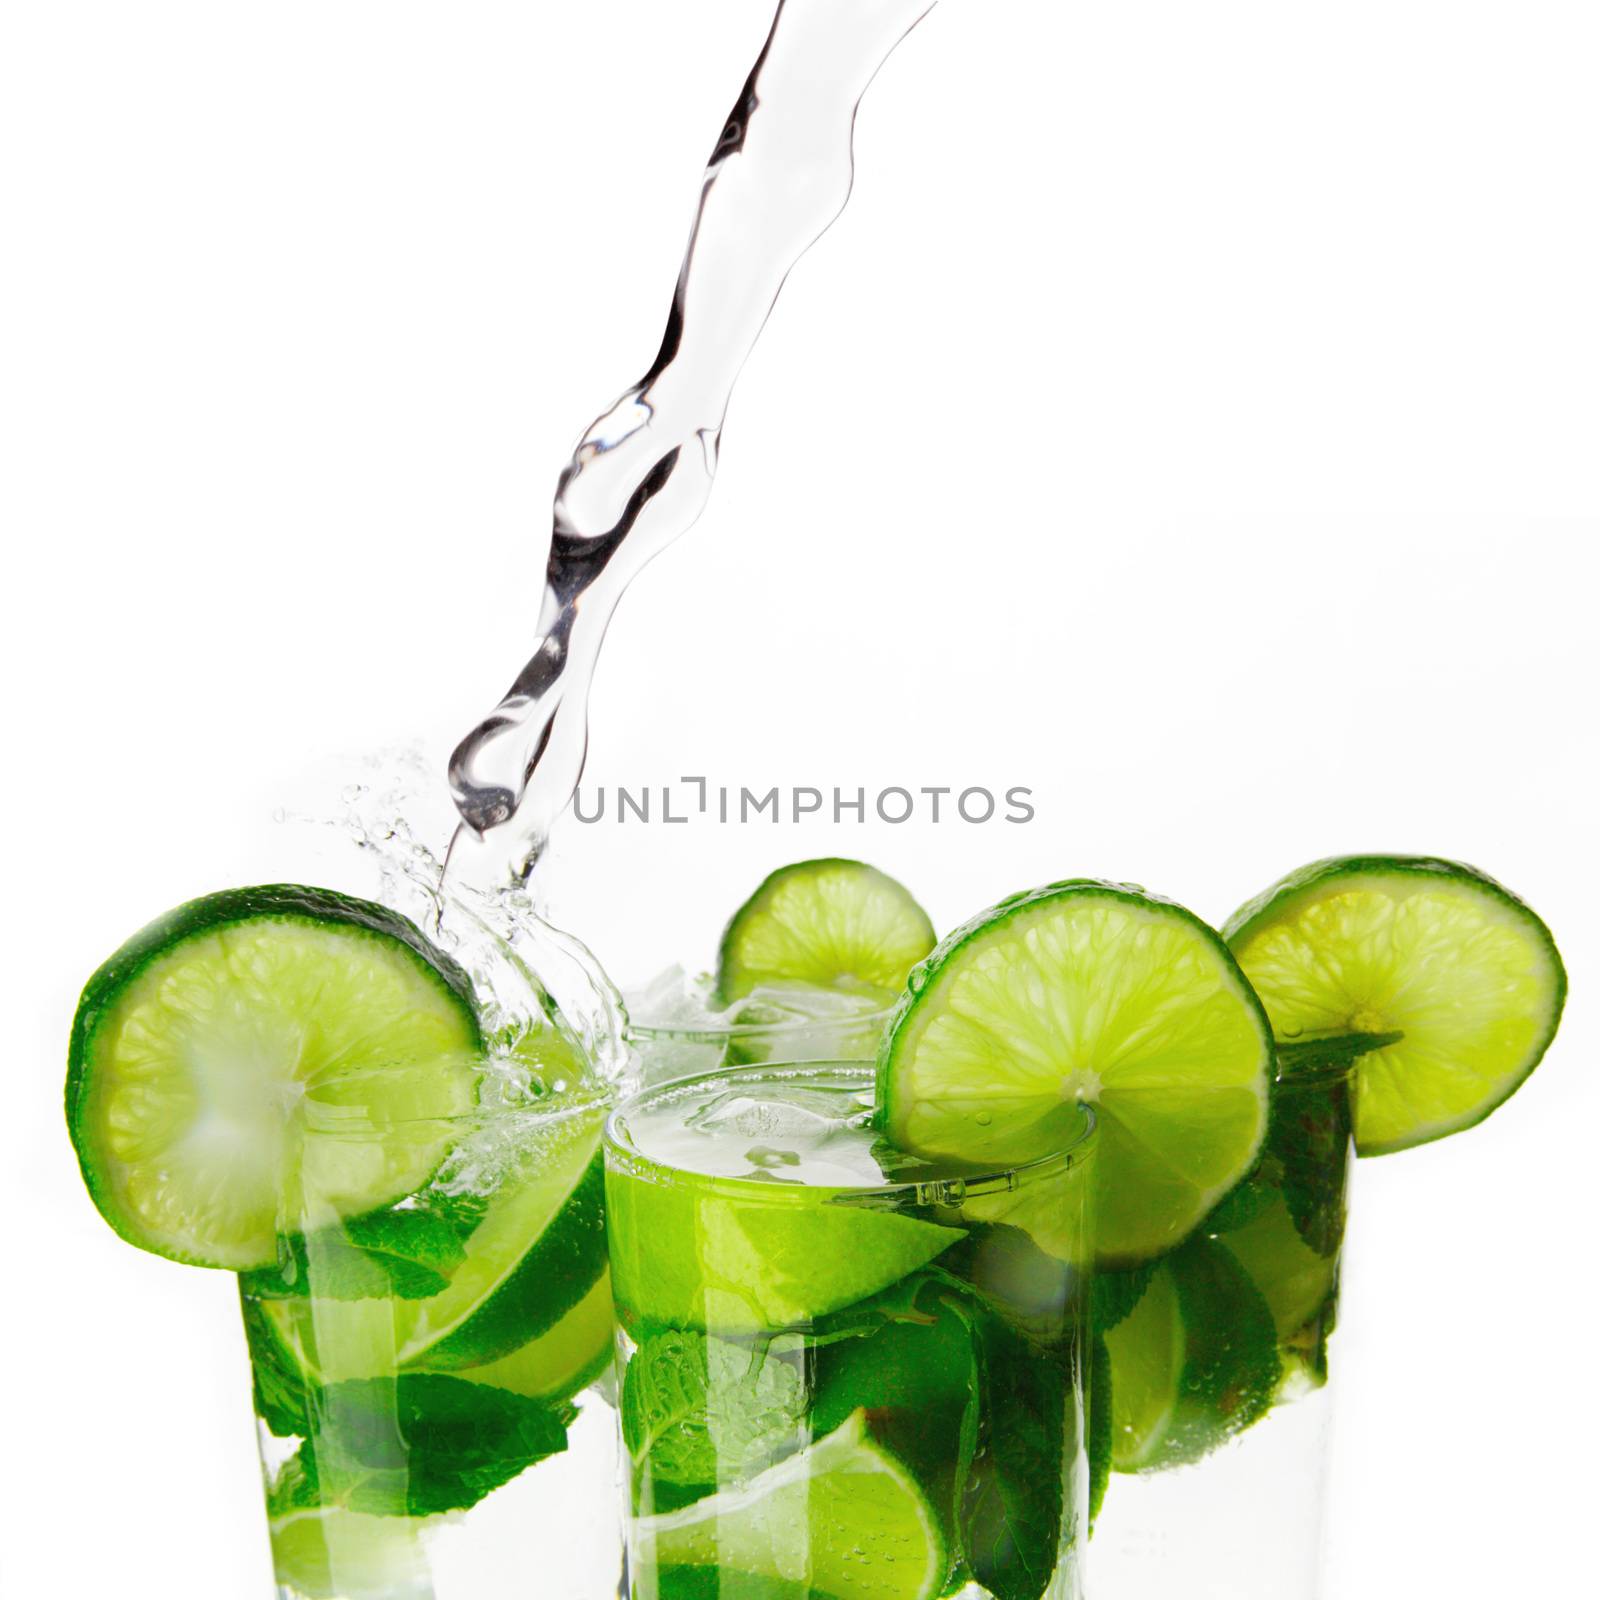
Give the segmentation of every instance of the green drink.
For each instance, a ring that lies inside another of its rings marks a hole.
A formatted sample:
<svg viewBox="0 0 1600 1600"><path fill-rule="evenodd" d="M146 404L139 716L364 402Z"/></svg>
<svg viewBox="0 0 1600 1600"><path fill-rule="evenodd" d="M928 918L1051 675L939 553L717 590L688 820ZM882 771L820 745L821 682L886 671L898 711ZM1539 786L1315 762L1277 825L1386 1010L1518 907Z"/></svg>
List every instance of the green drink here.
<svg viewBox="0 0 1600 1600"><path fill-rule="evenodd" d="M1566 979L1547 929L1521 901L1476 869L1433 857L1336 857L1293 873L1240 910L1220 935L1187 911L1135 887L1073 878L1008 898L951 933L913 975L879 1053L879 1087L888 1133L916 1153L1021 1160L1036 1152L1074 1098L1094 1103L1099 1119L1091 1413L1116 1473L1094 1532L1094 1591L1110 1600L1313 1600L1320 1592L1330 1364L1351 1160L1408 1148L1474 1125L1512 1094L1539 1062L1558 1025Z"/></svg>
<svg viewBox="0 0 1600 1600"><path fill-rule="evenodd" d="M608 1230L619 1331L620 1407L625 1459L632 1600L934 1600L951 1595L1017 1600L1078 1596L1089 1492L1083 1400L1093 1114L1073 1108L1054 1150L1007 1168L905 1157L877 1131L870 1068L819 1065L748 1068L687 1080L646 1093L611 1118L606 1144Z"/></svg>
<svg viewBox="0 0 1600 1600"><path fill-rule="evenodd" d="M629 1041L640 1079L646 1086L744 1064L872 1060L909 968L932 948L935 934L926 914L903 886L867 863L838 857L792 863L768 875L732 916L720 940L715 970L692 975L678 966L628 995Z"/></svg>
<svg viewBox="0 0 1600 1600"><path fill-rule="evenodd" d="M1328 1376L1328 1341L1335 1325L1349 1168L1353 1159L1350 1061L1347 1053L1286 1062L1273 1087L1267 1137L1253 1169L1182 1246L1143 1268L1103 1274L1098 1288L1099 1326L1111 1377L1112 1462L1118 1472L1142 1473L1195 1464L1260 1421L1272 1407L1320 1390ZM1114 1543L1127 1491L1121 1491L1101 1532Z"/></svg>
<svg viewBox="0 0 1600 1600"><path fill-rule="evenodd" d="M613 1463L612 1415L588 1389L607 1367L612 1335L598 1153L603 1103L547 1111L530 1107L483 1107L434 1128L447 1153L427 1181L390 1205L354 1218L338 1215L327 1176L369 1164L393 1143L394 1129L346 1108L336 1122L307 1134L300 1170L285 1184L274 1265L239 1275L276 1577L283 1600L480 1600L522 1592L521 1539L541 1528L552 1544L549 1575L576 1593L615 1581L615 1528L600 1508Z"/></svg>
<svg viewBox="0 0 1600 1600"><path fill-rule="evenodd" d="M74 1023L67 1097L69 1124L89 1190L109 1222L129 1241L167 1257L238 1274L262 1457L275 1580L280 1600L510 1600L527 1592L527 1548L538 1547L551 1593L614 1593L619 1556L614 1512L615 1423L592 1387L608 1369L612 1341L599 1148L608 1095L563 1029L547 1021L488 1039L467 973L400 915L314 887L278 885L221 893L179 908L130 939L88 982Z"/></svg>

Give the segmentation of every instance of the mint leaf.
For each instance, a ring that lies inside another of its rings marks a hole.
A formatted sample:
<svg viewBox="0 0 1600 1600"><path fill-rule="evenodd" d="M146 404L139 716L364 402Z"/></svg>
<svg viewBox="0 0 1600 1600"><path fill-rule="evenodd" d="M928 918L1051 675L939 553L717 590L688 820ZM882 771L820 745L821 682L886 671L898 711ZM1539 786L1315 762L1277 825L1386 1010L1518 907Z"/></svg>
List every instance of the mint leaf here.
<svg viewBox="0 0 1600 1600"><path fill-rule="evenodd" d="M241 1310L251 1365L254 1407L257 1415L274 1435L285 1437L303 1435L307 1427L307 1394L302 1375L261 1306L247 1294L241 1293Z"/></svg>
<svg viewBox="0 0 1600 1600"><path fill-rule="evenodd" d="M1071 1269L1057 1258L1044 1252L1026 1229L1003 1223L969 1224L967 1235L940 1255L933 1270L946 1273L960 1293L979 1295L992 1309L1028 1333L1047 1342L1060 1335L1071 1312L1069 1301L1078 1284Z"/></svg>
<svg viewBox="0 0 1600 1600"><path fill-rule="evenodd" d="M1089 1286L1093 1328L1100 1334L1119 1324L1133 1311L1143 1296L1154 1274L1156 1263L1152 1261L1124 1270L1097 1269Z"/></svg>
<svg viewBox="0 0 1600 1600"><path fill-rule="evenodd" d="M425 1298L441 1292L465 1257L459 1230L451 1221L426 1208L406 1203L345 1220L341 1225L280 1238L277 1264L241 1276L250 1293L262 1298L316 1297L337 1300L398 1297L409 1299Z"/></svg>
<svg viewBox="0 0 1600 1600"><path fill-rule="evenodd" d="M624 1441L635 1467L636 1501L642 1509L669 1510L718 1488L741 1481L805 1443L806 1389L801 1341L793 1337L750 1345L693 1331L669 1329L646 1337L628 1362L619 1406Z"/></svg>
<svg viewBox="0 0 1600 1600"><path fill-rule="evenodd" d="M1258 1421L1273 1404L1282 1372L1274 1319L1264 1297L1224 1241L1195 1235L1163 1261L1163 1269L1171 1272L1178 1296L1185 1341L1184 1370L1175 1404L1175 1414L1162 1446L1162 1466L1194 1463Z"/></svg>
<svg viewBox="0 0 1600 1600"><path fill-rule="evenodd" d="M1267 1154L1279 1167L1285 1200L1296 1228L1307 1245L1321 1256L1332 1258L1341 1248L1345 1227L1348 1166L1352 1153L1353 1123L1350 1082L1345 1075L1282 1078L1274 1089L1266 1145Z"/></svg>
<svg viewBox="0 0 1600 1600"><path fill-rule="evenodd" d="M332 1504L371 1514L424 1516L467 1508L532 1465L566 1448L566 1428L576 1411L440 1374L403 1374L395 1378L348 1380L311 1392L309 1436L273 1486L268 1507L274 1517L294 1508Z"/></svg>
<svg viewBox="0 0 1600 1600"><path fill-rule="evenodd" d="M1103 1337L1097 1331L1090 1350L1085 1399L1087 1414L1087 1454L1089 1478L1088 1512L1090 1533L1092 1533L1109 1485L1114 1444L1111 1357Z"/></svg>
<svg viewBox="0 0 1600 1600"><path fill-rule="evenodd" d="M936 1266L914 1273L882 1293L828 1320L830 1335L848 1327L854 1337L835 1337L815 1350L812 1424L816 1437L825 1436L858 1410L867 1413L873 1433L911 1472L942 1525L947 1549L958 1558L961 1509L979 1446L980 1392L976 1324L992 1315L970 1286Z"/></svg>
<svg viewBox="0 0 1600 1600"><path fill-rule="evenodd" d="M1042 1347L997 1316L981 1314L974 1320L981 1386L979 1439L960 1512L966 1557L974 1577L997 1600L1041 1600L1055 1574L1062 1543L1064 1510L1063 1475L1069 1420L1067 1405L1071 1357L1070 1346Z"/></svg>

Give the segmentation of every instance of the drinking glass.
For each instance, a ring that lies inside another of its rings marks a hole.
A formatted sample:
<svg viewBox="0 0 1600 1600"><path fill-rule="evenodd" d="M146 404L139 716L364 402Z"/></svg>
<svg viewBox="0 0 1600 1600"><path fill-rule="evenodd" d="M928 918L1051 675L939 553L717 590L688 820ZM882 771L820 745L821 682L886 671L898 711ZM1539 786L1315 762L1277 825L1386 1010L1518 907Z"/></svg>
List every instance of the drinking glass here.
<svg viewBox="0 0 1600 1600"><path fill-rule="evenodd" d="M763 1021L761 1014L673 1020L642 1009L636 1017L631 1006L628 1040L640 1081L647 1086L732 1066L820 1061L872 1061L893 1005L866 1007L858 1006L828 1015L770 1015Z"/></svg>
<svg viewBox="0 0 1600 1600"><path fill-rule="evenodd" d="M602 1396L611 1364L612 1316L604 1242L599 1138L607 1104L592 1101L559 1109L484 1107L459 1119L373 1123L357 1108L322 1107L305 1141L305 1158L280 1195L277 1264L240 1277L278 1597L282 1600L521 1600L535 1592L571 1597L615 1595L621 1560L614 1419ZM349 1218L338 1203L351 1175L386 1168L430 1173L402 1201Z"/></svg>
<svg viewBox="0 0 1600 1600"><path fill-rule="evenodd" d="M606 1169L631 1600L932 1600L936 1597L1075 1600L1089 1494L1083 1396L1093 1115L1081 1109L1060 1150L1004 1172L906 1160L874 1131L872 1070L849 1062L748 1066L657 1086L621 1106L606 1126Z"/></svg>
<svg viewBox="0 0 1600 1600"><path fill-rule="evenodd" d="M1153 1268L1103 1275L1097 1288L1103 1341L1095 1353L1108 1364L1115 1470L1093 1535L1091 1562L1093 1600L1318 1600L1321 1591L1325 1491L1331 1410L1330 1341L1336 1322L1352 1143L1350 1065L1283 1061L1274 1087L1269 1130L1258 1164L1189 1242Z"/></svg>

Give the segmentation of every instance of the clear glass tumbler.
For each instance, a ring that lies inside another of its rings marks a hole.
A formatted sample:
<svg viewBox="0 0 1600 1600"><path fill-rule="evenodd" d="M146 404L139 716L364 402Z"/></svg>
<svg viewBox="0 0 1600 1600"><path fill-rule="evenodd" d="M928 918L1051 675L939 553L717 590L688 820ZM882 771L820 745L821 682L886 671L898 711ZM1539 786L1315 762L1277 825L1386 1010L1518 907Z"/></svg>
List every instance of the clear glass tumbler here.
<svg viewBox="0 0 1600 1600"><path fill-rule="evenodd" d="M873 1061L893 1004L865 1002L857 995L798 988L786 1006L759 999L729 1012L691 1017L634 1001L629 1004L628 1040L641 1083L653 1085L726 1067L816 1061Z"/></svg>
<svg viewBox="0 0 1600 1600"><path fill-rule="evenodd" d="M873 1125L873 1073L859 1063L747 1067L663 1085L627 1102L608 1123L606 1149L609 1238L616 1303L631 1600L1037 1600L1077 1598L1088 1490L1083 1398L1093 1114L1082 1111L1060 1150L1025 1166L999 1172L912 1161L889 1148Z"/></svg>
<svg viewBox="0 0 1600 1600"><path fill-rule="evenodd" d="M281 1600L519 1600L537 1592L574 1600L615 1595L622 1564L614 1419L600 1392L611 1381L612 1313L604 1239L601 1129L608 1105L595 1101L559 1109L484 1107L460 1118L374 1125L356 1108L321 1107L299 1171L281 1196L277 1265L240 1276L241 1302L251 1361L277 1592ZM426 1176L393 1205L351 1218L339 1202L353 1176L385 1168Z"/></svg>
<svg viewBox="0 0 1600 1600"><path fill-rule="evenodd" d="M1110 1405L1113 1472L1091 1547L1091 1592L1100 1600L1318 1600L1321 1592L1325 1489L1331 1407L1329 1339L1335 1327L1352 1149L1350 1064L1317 1064L1314 1051L1297 1062L1288 1051L1274 1086L1269 1130L1258 1164L1184 1246L1150 1267L1102 1275L1097 1283L1096 1402Z"/></svg>

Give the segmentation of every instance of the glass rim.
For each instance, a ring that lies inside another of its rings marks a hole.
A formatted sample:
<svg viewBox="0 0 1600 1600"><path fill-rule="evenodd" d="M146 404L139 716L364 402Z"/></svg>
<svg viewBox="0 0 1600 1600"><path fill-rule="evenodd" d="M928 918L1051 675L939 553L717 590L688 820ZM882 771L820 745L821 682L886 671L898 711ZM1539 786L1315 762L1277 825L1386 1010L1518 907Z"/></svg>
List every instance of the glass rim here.
<svg viewBox="0 0 1600 1600"><path fill-rule="evenodd" d="M455 1111L408 1116L372 1115L370 1107L318 1101L306 1096L295 1110L303 1137L318 1139L376 1139L403 1129L475 1127L498 1121L535 1120L546 1123L589 1117L616 1109L617 1093L613 1085L576 1097L556 1091L543 1100L479 1101Z"/></svg>
<svg viewBox="0 0 1600 1600"><path fill-rule="evenodd" d="M625 1134L627 1114L652 1100L685 1093L699 1086L765 1076L817 1077L827 1073L870 1082L876 1073L871 1062L822 1060L801 1062L753 1063L724 1067L655 1084L625 1097L606 1117L601 1141L608 1159L614 1154L631 1168L692 1181L694 1186L746 1199L781 1203L816 1204L820 1196L833 1203L907 1201L914 1204L956 1204L983 1194L1009 1191L1057 1176L1088 1160L1097 1148L1099 1120L1094 1107L1079 1100L1070 1104L1076 1122L1068 1139L1043 1155L1011 1163L972 1163L970 1171L883 1180L877 1183L793 1184L705 1173L644 1153Z"/></svg>
<svg viewBox="0 0 1600 1600"><path fill-rule="evenodd" d="M775 1022L748 1022L714 1019L705 1022L674 1024L655 1024L635 1021L630 1014L625 1034L627 1042L647 1042L718 1043L734 1038L751 1040L782 1037L793 1033L823 1029L835 1030L880 1027L896 1009L897 997L878 1008L843 1017L821 1018L795 1017Z"/></svg>
<svg viewBox="0 0 1600 1600"><path fill-rule="evenodd" d="M1274 1067L1270 1081L1271 1088L1288 1088L1336 1082L1353 1078L1361 1058L1355 1055L1343 1060L1313 1061L1286 1065L1282 1057L1275 1052Z"/></svg>

